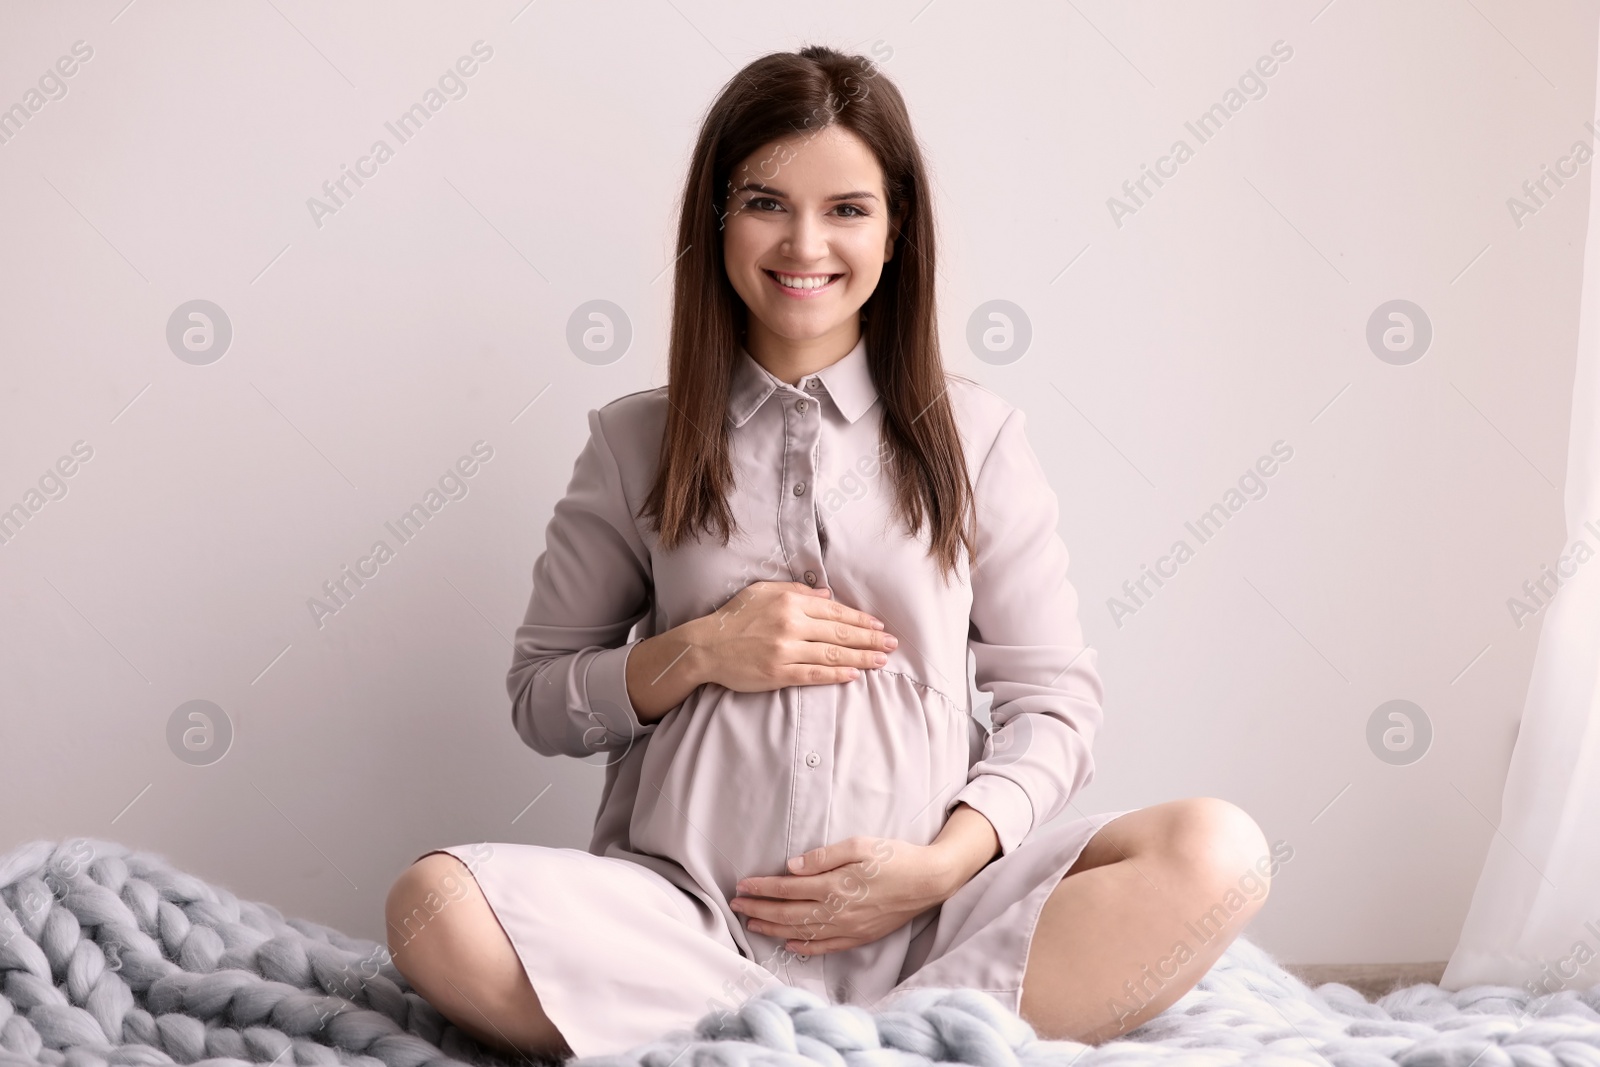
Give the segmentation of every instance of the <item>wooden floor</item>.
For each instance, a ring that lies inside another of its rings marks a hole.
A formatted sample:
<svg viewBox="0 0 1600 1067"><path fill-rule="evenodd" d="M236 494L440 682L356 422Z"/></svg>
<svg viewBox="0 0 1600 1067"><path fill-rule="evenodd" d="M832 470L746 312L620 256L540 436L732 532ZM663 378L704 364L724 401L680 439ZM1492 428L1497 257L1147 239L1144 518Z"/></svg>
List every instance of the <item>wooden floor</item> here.
<svg viewBox="0 0 1600 1067"><path fill-rule="evenodd" d="M1356 989L1369 999L1376 999L1396 989L1420 983L1437 984L1442 976L1446 966L1446 961L1399 964L1284 964L1284 969L1314 988L1326 982L1338 982Z"/></svg>

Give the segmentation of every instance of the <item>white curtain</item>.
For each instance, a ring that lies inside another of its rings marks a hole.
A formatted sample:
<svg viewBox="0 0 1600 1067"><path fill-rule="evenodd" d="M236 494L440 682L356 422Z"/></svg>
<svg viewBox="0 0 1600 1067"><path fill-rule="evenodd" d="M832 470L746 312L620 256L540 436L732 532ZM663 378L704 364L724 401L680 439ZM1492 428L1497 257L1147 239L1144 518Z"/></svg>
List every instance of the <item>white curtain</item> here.
<svg viewBox="0 0 1600 1067"><path fill-rule="evenodd" d="M1480 984L1510 985L1551 992L1600 984L1600 745L1596 735L1600 706L1600 194L1600 159L1586 163L1591 189L1565 493L1566 537L1559 550L1567 559L1559 588L1541 611L1542 626L1527 697L1503 795L1499 821L1460 938L1440 985L1449 990Z"/></svg>

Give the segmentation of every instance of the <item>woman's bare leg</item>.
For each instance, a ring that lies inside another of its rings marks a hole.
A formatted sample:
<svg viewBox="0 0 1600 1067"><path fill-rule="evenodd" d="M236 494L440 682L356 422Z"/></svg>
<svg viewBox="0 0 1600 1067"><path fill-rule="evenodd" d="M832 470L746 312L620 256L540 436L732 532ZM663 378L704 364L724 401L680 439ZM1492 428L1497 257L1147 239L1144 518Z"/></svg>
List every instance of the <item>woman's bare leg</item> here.
<svg viewBox="0 0 1600 1067"><path fill-rule="evenodd" d="M1049 897L1035 930L1025 971L1019 1014L1043 1037L1095 1044L1123 1034L1164 1010L1201 979L1264 902L1268 890L1269 848L1260 828L1242 809L1216 798L1188 798L1130 812L1103 826Z"/></svg>
<svg viewBox="0 0 1600 1067"><path fill-rule="evenodd" d="M401 874L388 893L386 912L389 950L396 966L416 990L446 1018L488 1046L519 1054L561 1058L572 1054L563 1037L546 1016L517 955L467 866L450 853L437 852L421 857Z"/></svg>

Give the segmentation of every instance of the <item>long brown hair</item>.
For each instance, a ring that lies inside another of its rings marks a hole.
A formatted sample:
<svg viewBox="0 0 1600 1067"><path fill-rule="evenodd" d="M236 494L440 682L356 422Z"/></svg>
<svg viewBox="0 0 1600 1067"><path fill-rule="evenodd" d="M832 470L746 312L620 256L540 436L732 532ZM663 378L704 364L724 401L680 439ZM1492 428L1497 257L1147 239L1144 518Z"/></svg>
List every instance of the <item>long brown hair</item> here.
<svg viewBox="0 0 1600 1067"><path fill-rule="evenodd" d="M902 95L869 59L816 45L759 58L735 74L709 109L697 139L681 204L669 354L668 409L657 476L638 514L654 520L661 545L670 550L694 531L715 528L725 546L735 523L725 497L734 480L729 456L727 408L733 368L749 313L727 278L721 232L733 167L770 143L837 124L854 132L872 149L885 175L890 218L901 217L895 249L862 313L870 375L881 400L885 460L896 486L896 511L914 537L921 532L925 510L930 519L930 548L946 577L956 566L958 544L973 554L977 519L967 467L951 406L938 342L935 303L935 237L927 176Z"/></svg>

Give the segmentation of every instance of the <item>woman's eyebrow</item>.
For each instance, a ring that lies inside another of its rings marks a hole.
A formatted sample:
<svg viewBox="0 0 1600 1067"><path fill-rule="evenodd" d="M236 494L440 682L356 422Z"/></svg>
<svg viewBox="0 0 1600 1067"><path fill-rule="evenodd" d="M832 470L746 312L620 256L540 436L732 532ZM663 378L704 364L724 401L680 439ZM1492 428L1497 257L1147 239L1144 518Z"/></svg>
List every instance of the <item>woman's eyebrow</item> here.
<svg viewBox="0 0 1600 1067"><path fill-rule="evenodd" d="M759 182L747 181L736 187L735 191L742 191L747 190L761 192L781 198L788 199L788 194ZM863 199L877 200L876 194L866 191L850 191L832 195L826 198L826 202Z"/></svg>

